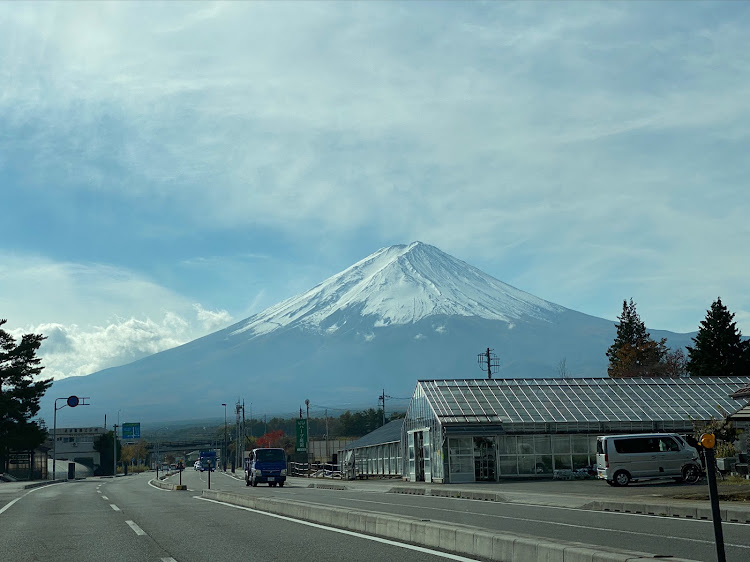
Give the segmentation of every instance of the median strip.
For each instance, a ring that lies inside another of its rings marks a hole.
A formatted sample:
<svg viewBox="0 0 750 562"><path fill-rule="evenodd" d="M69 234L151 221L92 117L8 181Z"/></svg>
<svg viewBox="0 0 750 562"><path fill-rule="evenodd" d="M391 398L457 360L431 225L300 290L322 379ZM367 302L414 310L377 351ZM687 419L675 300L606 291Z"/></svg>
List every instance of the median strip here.
<svg viewBox="0 0 750 562"><path fill-rule="evenodd" d="M272 498L264 498L213 490L203 490L202 497L208 499L329 526L377 536L401 542L494 561L559 560L574 562L592 562L597 561L624 562L636 559L664 559L664 555L658 556L641 552L627 551L572 542L552 541L529 536L521 536L462 525L420 520L416 518L375 513ZM687 562L683 559L669 557L673 561Z"/></svg>

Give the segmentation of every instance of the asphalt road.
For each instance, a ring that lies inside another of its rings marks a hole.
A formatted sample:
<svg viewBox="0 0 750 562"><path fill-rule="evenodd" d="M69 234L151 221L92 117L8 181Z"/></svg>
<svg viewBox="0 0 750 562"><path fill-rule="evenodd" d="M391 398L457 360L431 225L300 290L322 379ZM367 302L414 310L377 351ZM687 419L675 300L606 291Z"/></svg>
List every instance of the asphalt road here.
<svg viewBox="0 0 750 562"><path fill-rule="evenodd" d="M182 562L255 560L260 561L321 560L387 560L395 562L432 562L446 558L444 554L351 533L200 499L194 493L165 491L148 484L153 474L111 479L92 479L62 483L26 490L8 485L0 486L0 525L3 559L48 562L76 560L81 562L122 561ZM196 474L190 478L198 487L200 475Z"/></svg>
<svg viewBox="0 0 750 562"><path fill-rule="evenodd" d="M455 523L559 541L571 541L662 555L669 555L695 560L716 561L716 550L712 521L706 521L621 513L589 511L575 508L544 506L517 500L513 503L489 502L428 496L383 493L392 486L381 486L382 491L336 490L309 488L306 479L293 479L283 488L263 486L245 488L244 482L223 473L213 473L211 488L242 493L362 510ZM625 493L595 481L571 485L558 481L503 484L499 489L514 490L517 495L525 489L535 494L553 494L555 489L571 490L582 498L593 493L632 497L648 495L653 497L666 496L684 491L685 487L652 485L629 488ZM750 560L750 525L724 522L722 526L728 562ZM196 491L207 487L207 473L188 471L183 474L183 482Z"/></svg>

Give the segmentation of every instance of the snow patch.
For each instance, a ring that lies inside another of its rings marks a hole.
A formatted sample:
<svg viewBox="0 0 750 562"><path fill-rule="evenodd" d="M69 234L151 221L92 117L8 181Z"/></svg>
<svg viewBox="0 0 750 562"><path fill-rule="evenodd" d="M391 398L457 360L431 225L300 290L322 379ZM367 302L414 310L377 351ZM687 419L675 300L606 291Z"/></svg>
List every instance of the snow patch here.
<svg viewBox="0 0 750 562"><path fill-rule="evenodd" d="M549 322L564 308L514 288L451 256L432 246L419 242L408 245L400 245L383 248L304 293L281 302L246 320L232 335L247 333L254 337L262 335L283 327L296 326L306 329L321 331L331 317L351 319L365 317L372 320L373 328L410 324L434 315L477 317L508 322L512 330L513 320L529 317Z"/></svg>

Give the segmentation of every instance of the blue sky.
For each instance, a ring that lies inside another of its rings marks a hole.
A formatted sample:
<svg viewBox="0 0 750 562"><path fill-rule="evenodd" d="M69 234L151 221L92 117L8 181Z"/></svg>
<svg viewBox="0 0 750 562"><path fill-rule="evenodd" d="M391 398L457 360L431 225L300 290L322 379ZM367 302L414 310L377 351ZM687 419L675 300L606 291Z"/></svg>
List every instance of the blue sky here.
<svg viewBox="0 0 750 562"><path fill-rule="evenodd" d="M0 315L15 335L34 330L49 336L42 349L47 376L81 375L129 361L210 333L309 288L382 247L421 239L524 291L575 310L614 320L631 296L649 328L694 332L718 295L734 314L742 333L750 336L750 195L746 184L750 173L750 4L739 2L306 2L270 3L0 2Z"/></svg>

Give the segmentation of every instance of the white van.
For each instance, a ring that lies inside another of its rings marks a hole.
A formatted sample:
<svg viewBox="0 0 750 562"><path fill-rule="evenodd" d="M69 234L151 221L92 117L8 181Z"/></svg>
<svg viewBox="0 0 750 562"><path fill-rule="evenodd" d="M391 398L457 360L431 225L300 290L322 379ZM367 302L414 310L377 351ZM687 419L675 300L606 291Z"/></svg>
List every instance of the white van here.
<svg viewBox="0 0 750 562"><path fill-rule="evenodd" d="M696 482L701 478L702 472L698 452L679 435L668 433L641 434L598 436L597 441L597 474L599 479L603 479L612 486L625 486L632 480L659 478L669 478L690 483Z"/></svg>

